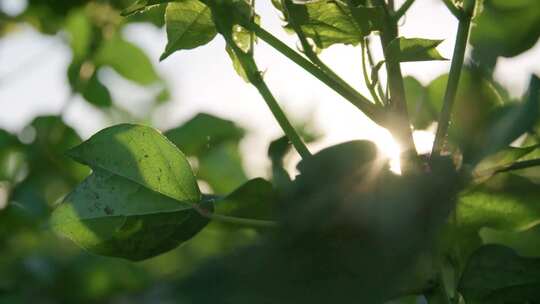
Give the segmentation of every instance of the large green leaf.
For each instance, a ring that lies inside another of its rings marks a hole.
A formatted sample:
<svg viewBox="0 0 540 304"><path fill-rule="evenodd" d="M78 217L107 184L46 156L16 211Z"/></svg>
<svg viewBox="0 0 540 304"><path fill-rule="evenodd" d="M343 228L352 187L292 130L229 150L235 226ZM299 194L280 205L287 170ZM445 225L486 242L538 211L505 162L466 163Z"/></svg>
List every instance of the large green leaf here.
<svg viewBox="0 0 540 304"><path fill-rule="evenodd" d="M156 130L149 127L126 124L122 124L102 130L80 145L70 150L68 154L76 160L93 168L93 173L65 198L64 202L55 210L51 222L54 229L70 238L81 246L98 254L121 257L134 260L139 260L151 257L173 248L190 238L206 225L207 220L201 217L194 208L199 204L201 197L195 178L185 157L175 146Z"/></svg>
<svg viewBox="0 0 540 304"><path fill-rule="evenodd" d="M410 38L398 37L390 42L388 46L388 56L402 62L424 61L439 60L447 60L446 58L442 57L436 48L443 40L435 40L416 38Z"/></svg>
<svg viewBox="0 0 540 304"><path fill-rule="evenodd" d="M192 49L210 42L214 38L217 33L213 22L210 9L204 4L197 0L187 0L168 4L165 16L168 40L164 53L160 56L161 61L177 50L183 50Z"/></svg>
<svg viewBox="0 0 540 304"><path fill-rule="evenodd" d="M526 257L540 257L540 225L537 224L527 229L522 229L518 231L511 231L499 230L485 227L480 230L479 234L484 244L497 244L509 247L516 251L520 255Z"/></svg>
<svg viewBox="0 0 540 304"><path fill-rule="evenodd" d="M483 3L483 10L476 20L476 26L472 27L471 42L478 60L490 62L494 61L498 56L513 57L529 49L534 46L540 36L540 2L532 0L506 1L504 0L485 0Z"/></svg>
<svg viewBox="0 0 540 304"><path fill-rule="evenodd" d="M540 259L523 258L519 256L513 251L506 247L494 245L486 245L477 250L471 257L460 281L459 289L466 301L474 303L493 303L497 304L512 303L533 303L540 298Z"/></svg>
<svg viewBox="0 0 540 304"><path fill-rule="evenodd" d="M104 65L112 68L119 74L125 78L142 85L150 85L160 80L160 79L147 55L137 46L125 40L120 35L116 35L105 42L97 52L95 59L95 63L98 67Z"/></svg>

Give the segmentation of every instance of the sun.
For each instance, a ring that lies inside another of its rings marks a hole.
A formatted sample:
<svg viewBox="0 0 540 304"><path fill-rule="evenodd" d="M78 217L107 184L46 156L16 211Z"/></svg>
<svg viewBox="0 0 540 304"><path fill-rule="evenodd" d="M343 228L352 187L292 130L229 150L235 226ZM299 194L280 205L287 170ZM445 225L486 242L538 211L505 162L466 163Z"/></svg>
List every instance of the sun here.
<svg viewBox="0 0 540 304"><path fill-rule="evenodd" d="M400 160L401 148L388 131L383 129L379 131L377 135L372 138L381 152L390 159L390 170L398 174L401 174L400 165ZM416 149L419 154L426 154L431 152L431 150L435 136L432 130L418 130L413 132L413 138Z"/></svg>

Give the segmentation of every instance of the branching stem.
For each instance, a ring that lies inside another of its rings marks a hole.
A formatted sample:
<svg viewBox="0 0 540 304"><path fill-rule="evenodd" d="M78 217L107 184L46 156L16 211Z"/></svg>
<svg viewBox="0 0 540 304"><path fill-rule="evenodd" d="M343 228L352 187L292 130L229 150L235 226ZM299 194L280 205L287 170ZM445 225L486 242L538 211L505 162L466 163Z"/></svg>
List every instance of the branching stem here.
<svg viewBox="0 0 540 304"><path fill-rule="evenodd" d="M414 2L416 0L406 0L397 11L393 14L393 18L396 22L402 17L403 17L408 10Z"/></svg>
<svg viewBox="0 0 540 304"><path fill-rule="evenodd" d="M385 114L382 108L378 107L344 81L339 81L330 76L303 56L291 48L255 23L243 25L249 30L252 31L261 39L295 63L311 74L336 92L350 102L364 113L368 118L381 125L385 120Z"/></svg>

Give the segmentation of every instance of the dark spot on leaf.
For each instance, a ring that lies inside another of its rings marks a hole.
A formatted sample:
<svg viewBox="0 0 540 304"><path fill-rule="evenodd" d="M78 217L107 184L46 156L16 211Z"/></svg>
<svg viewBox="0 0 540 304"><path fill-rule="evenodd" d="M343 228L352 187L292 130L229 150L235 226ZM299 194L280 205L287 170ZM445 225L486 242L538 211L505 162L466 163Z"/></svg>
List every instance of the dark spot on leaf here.
<svg viewBox="0 0 540 304"><path fill-rule="evenodd" d="M111 215L114 214L114 210L108 206L107 205L104 209L104 211L107 215Z"/></svg>

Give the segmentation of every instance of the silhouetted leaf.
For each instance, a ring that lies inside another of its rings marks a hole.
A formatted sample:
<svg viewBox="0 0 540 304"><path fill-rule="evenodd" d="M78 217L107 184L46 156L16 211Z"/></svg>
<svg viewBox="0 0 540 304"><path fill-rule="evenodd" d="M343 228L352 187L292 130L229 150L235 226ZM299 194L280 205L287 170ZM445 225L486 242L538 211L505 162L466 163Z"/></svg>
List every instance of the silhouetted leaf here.
<svg viewBox="0 0 540 304"><path fill-rule="evenodd" d="M165 16L167 30L168 42L164 52L161 56L160 60L164 59L177 50L183 50L192 49L210 42L214 38L217 33L213 23L210 9L204 4L197 0L187 0L168 4Z"/></svg>
<svg viewBox="0 0 540 304"><path fill-rule="evenodd" d="M216 200L215 203L215 213L237 217L264 220L275 220L277 216L276 210L278 198L271 184L267 181L261 178L257 178L248 181L222 199Z"/></svg>

